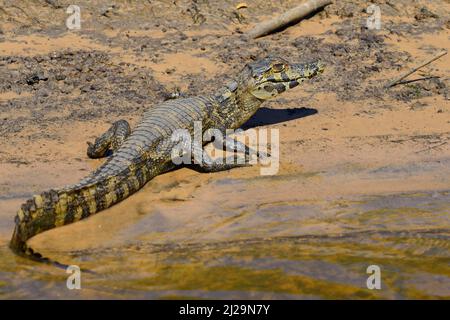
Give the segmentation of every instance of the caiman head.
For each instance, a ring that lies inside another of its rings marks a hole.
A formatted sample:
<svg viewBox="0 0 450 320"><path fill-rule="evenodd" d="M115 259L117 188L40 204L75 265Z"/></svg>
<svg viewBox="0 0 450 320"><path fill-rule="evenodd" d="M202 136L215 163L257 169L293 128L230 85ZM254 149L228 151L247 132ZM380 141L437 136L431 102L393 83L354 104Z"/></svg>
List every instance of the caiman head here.
<svg viewBox="0 0 450 320"><path fill-rule="evenodd" d="M269 57L247 65L248 73L246 76L247 80L246 86L249 93L261 100L266 100L272 98L281 93L297 86L306 79L309 79L323 72L324 66L320 61L302 64L298 63L291 63L279 57Z"/></svg>
<svg viewBox="0 0 450 320"><path fill-rule="evenodd" d="M236 80L226 86L225 93L219 96L219 101L229 101L231 96L237 105L229 108L226 102L220 104L224 110L218 111L227 119L225 125L231 128L238 128L244 123L256 112L263 102L276 96L281 93L297 86L306 79L309 79L323 72L324 66L320 61L300 64L301 63L290 63L284 59L277 57L269 56L269 57L253 62L247 64L242 71Z"/></svg>

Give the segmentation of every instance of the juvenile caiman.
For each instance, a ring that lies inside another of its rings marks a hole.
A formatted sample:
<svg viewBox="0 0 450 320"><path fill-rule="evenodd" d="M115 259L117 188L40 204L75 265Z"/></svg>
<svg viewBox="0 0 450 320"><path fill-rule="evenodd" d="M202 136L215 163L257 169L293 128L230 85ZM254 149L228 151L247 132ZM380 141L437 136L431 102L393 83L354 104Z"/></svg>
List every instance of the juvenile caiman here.
<svg viewBox="0 0 450 320"><path fill-rule="evenodd" d="M15 220L15 228L10 244L11 249L18 254L40 261L49 261L26 245L27 240L36 235L47 230L72 223L88 217L117 203L140 189L152 178L176 167L171 156L172 149L177 142L172 139L172 133L177 129L187 129L192 136L195 122L200 122L203 132L209 129L217 129L225 135L225 129L237 129L253 115L264 101L298 85L304 80L315 76L323 71L323 65L319 62L300 64L292 64L278 57L270 57L247 64L236 78L212 95L177 99L167 101L148 109L144 114L143 118L132 133L128 124L125 120L116 121L109 130L95 140L94 144L89 143L87 153L90 158L104 157L113 152L106 162L77 184L44 192L25 202L18 211ZM211 172L229 169L241 165L236 163L231 164L227 161L217 162L204 153L202 145L193 148L192 155L201 154L202 162L196 166L203 171ZM249 148L243 144L236 143L227 139L223 139L219 143L233 150L249 154Z"/></svg>

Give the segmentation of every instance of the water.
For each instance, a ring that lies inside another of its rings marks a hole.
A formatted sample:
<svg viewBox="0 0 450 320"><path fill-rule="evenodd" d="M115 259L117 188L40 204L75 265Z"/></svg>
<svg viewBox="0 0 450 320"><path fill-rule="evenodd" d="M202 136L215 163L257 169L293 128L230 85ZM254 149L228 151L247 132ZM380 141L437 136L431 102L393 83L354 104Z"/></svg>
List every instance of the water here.
<svg viewBox="0 0 450 320"><path fill-rule="evenodd" d="M299 180L315 181L317 174L281 178L245 177L231 179L224 175L214 179L207 175L200 176L184 172L174 182L172 173L154 180L135 196L113 208L85 221L45 233L33 239L32 245L45 255L65 263L78 265L88 271L81 274L81 290L67 290L66 285L67 274L62 269L25 260L12 254L7 247L7 237L2 237L0 251L0 299L17 298L135 298L139 299L180 298L304 299L326 298L360 299L375 298L401 299L450 298L450 221L449 217L450 191L441 191L364 196L324 196L323 200L308 196L303 198L296 192ZM369 276L366 272L368 265L378 265L381 270L381 290L369 290L365 284ZM270 192L261 192L271 185Z"/></svg>

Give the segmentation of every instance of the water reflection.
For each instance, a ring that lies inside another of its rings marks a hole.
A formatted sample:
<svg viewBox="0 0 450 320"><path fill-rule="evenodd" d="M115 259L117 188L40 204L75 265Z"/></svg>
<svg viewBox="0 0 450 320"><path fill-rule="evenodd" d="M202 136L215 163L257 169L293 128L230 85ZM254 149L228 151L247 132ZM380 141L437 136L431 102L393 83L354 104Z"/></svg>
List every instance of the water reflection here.
<svg viewBox="0 0 450 320"><path fill-rule="evenodd" d="M67 275L64 270L28 261L11 254L4 239L0 248L0 298L239 298L245 299L380 298L415 298L450 298L450 228L449 213L450 193L445 191L435 192L330 199L326 201L306 200L248 201L246 206L233 205L226 201L205 200L203 208L188 215L189 201L180 206L179 202L162 201L156 210L154 201L141 202L138 197L103 215L49 233L36 241L38 247L46 248L45 254L59 261L77 265L93 273L82 273L82 290L67 290L66 284ZM377 265L381 267L382 290L368 290L366 286L367 275L366 270L369 265ZM103 234L98 224L114 226ZM228 184L218 182L227 193ZM72 239L72 245L57 239ZM110 239L104 243L97 239Z"/></svg>

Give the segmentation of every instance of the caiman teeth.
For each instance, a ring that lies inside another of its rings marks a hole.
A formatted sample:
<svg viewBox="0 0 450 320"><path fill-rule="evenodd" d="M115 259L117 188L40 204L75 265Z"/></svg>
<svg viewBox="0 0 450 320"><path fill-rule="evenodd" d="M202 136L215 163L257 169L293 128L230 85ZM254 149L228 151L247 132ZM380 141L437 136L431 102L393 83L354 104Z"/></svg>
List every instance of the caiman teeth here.
<svg viewBox="0 0 450 320"><path fill-rule="evenodd" d="M299 79L301 78L296 78L298 79L284 79L286 80L278 79L280 80L274 79L268 79L268 81L266 82L277 83L289 83L290 81L294 81Z"/></svg>

